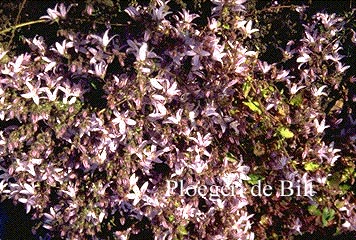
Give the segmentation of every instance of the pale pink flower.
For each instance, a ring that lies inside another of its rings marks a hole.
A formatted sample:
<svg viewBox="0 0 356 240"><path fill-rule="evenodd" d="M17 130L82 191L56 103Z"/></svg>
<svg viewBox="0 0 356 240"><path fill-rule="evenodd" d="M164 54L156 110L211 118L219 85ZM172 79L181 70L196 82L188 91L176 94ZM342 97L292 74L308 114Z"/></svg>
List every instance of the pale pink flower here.
<svg viewBox="0 0 356 240"><path fill-rule="evenodd" d="M144 62L146 59L151 58L160 58L154 52L148 51L148 45L146 42L140 43L138 43L135 39L134 41L130 40L128 40L127 43L130 47L126 50L126 53L132 53L135 55L136 59L136 61Z"/></svg>
<svg viewBox="0 0 356 240"><path fill-rule="evenodd" d="M164 81L164 79L155 78L151 78L150 81L150 82L152 86L153 87L158 90L162 90L163 88L162 84Z"/></svg>
<svg viewBox="0 0 356 240"><path fill-rule="evenodd" d="M330 127L329 125L325 125L325 119L324 119L319 123L318 119L314 119L314 125L317 131L317 133L323 133L326 128Z"/></svg>
<svg viewBox="0 0 356 240"><path fill-rule="evenodd" d="M40 17L40 19L45 19L50 21L54 21L58 22L60 18L61 19L66 19L67 14L70 9L73 5L72 3L67 9L63 3L62 2L59 6L59 11L58 8L58 4L56 4L54 9L47 8L47 15Z"/></svg>
<svg viewBox="0 0 356 240"><path fill-rule="evenodd" d="M356 44L356 32L355 31L351 29L352 35L353 33L351 40L352 42ZM1 59L1 58L0 57L0 59Z"/></svg>
<svg viewBox="0 0 356 240"><path fill-rule="evenodd" d="M162 0L157 0L157 3L161 6L158 9L156 8L153 9L151 15L153 19L154 20L158 22L165 20L165 18L168 14L173 13L168 11L169 6L167 5L169 1L165 2L161 1Z"/></svg>
<svg viewBox="0 0 356 240"><path fill-rule="evenodd" d="M39 105L39 97L41 81L39 80L38 79L35 86L33 86L27 79L25 83L26 85L30 91L28 93L22 94L20 95L23 97L27 99L32 98L35 103L35 104Z"/></svg>
<svg viewBox="0 0 356 240"><path fill-rule="evenodd" d="M67 186L67 190L60 190L64 193L67 194L70 198L74 199L76 196L76 194L78 190L77 186L72 184L70 184Z"/></svg>
<svg viewBox="0 0 356 240"><path fill-rule="evenodd" d="M23 187L25 188L18 193L28 195L34 195L35 193L35 187L33 183L32 184L32 185L27 184L29 183L24 183Z"/></svg>
<svg viewBox="0 0 356 240"><path fill-rule="evenodd" d="M133 205L136 206L142 199L143 198L148 186L148 182L146 182L140 187L142 188L137 188L139 187L135 184L132 188L133 193L130 193L126 195L127 198L133 200Z"/></svg>
<svg viewBox="0 0 356 240"><path fill-rule="evenodd" d="M149 114L148 117L152 119L152 120L156 120L161 119L165 116L166 116L167 112L167 110L163 103L156 102L155 104L154 102L155 110L154 112Z"/></svg>
<svg viewBox="0 0 356 240"><path fill-rule="evenodd" d="M186 203L184 207L181 207L177 208L178 214L184 219L194 218L197 211L193 206L192 203L188 203L187 205Z"/></svg>
<svg viewBox="0 0 356 240"><path fill-rule="evenodd" d="M51 90L47 87L44 87L40 88L41 92L45 92L47 96L47 99L52 102L55 101L56 101L58 91L58 87L55 88L53 92L51 92Z"/></svg>
<svg viewBox="0 0 356 240"><path fill-rule="evenodd" d="M12 72L17 73L19 73L23 68L23 64L29 60L30 56L27 54L23 54L19 55L16 59L15 63L11 62L8 64L13 67Z"/></svg>
<svg viewBox="0 0 356 240"><path fill-rule="evenodd" d="M260 69L261 69L264 74L268 73L270 70L272 66L273 65L269 65L267 62L263 61L264 62L258 61L258 65Z"/></svg>
<svg viewBox="0 0 356 240"><path fill-rule="evenodd" d="M49 59L49 58L43 56L42 59L49 64L46 64L45 70L45 74L46 73L54 68L57 64L57 62Z"/></svg>
<svg viewBox="0 0 356 240"><path fill-rule="evenodd" d="M214 18L210 19L208 19L208 24L209 22L208 26L210 30L214 32L218 31L218 21Z"/></svg>
<svg viewBox="0 0 356 240"><path fill-rule="evenodd" d="M86 9L86 13L90 16L92 15L94 10L93 6L89 4L88 6L87 4L85 11Z"/></svg>
<svg viewBox="0 0 356 240"><path fill-rule="evenodd" d="M1 180L0 183L0 194L4 193L5 195L7 193L6 188L8 184L5 180Z"/></svg>
<svg viewBox="0 0 356 240"><path fill-rule="evenodd" d="M322 91L328 86L324 85L319 88L317 88L313 86L311 90L311 91L313 95L314 96L316 97L324 95L325 96L326 96L328 95L324 92Z"/></svg>
<svg viewBox="0 0 356 240"><path fill-rule="evenodd" d="M303 85L299 86L297 84L293 83L291 88L290 89L291 94L294 95L300 90L306 87L306 86Z"/></svg>
<svg viewBox="0 0 356 240"><path fill-rule="evenodd" d="M106 78L105 77L108 65L103 61L98 62L100 63L95 63L94 66L94 70L89 70L88 72L92 74L94 74L102 79Z"/></svg>
<svg viewBox="0 0 356 240"><path fill-rule="evenodd" d="M326 13L317 13L316 16L319 21L320 19L325 28L327 28L327 29L334 25L338 22L344 21L343 20L343 19L339 17L340 18L336 18L336 14L334 13L330 15Z"/></svg>
<svg viewBox="0 0 356 240"><path fill-rule="evenodd" d="M197 138L193 137L189 137L189 139L194 141L198 146L202 147L206 147L210 145L212 141L212 138L210 133L206 134L203 138L200 132L197 132Z"/></svg>
<svg viewBox="0 0 356 240"><path fill-rule="evenodd" d="M182 12L178 12L178 13L181 17L181 18L184 23L190 23L196 18L200 16L197 14L190 14L189 11L188 11L184 9L183 8Z"/></svg>
<svg viewBox="0 0 356 240"><path fill-rule="evenodd" d="M132 7L134 6L130 6L124 10L131 18L135 20L139 20L140 16L140 12L138 10L140 9L136 8Z"/></svg>
<svg viewBox="0 0 356 240"><path fill-rule="evenodd" d="M170 84L170 83L167 79L166 84L165 92L169 98L173 97L179 94L181 91L177 89L177 82L173 82L173 84Z"/></svg>
<svg viewBox="0 0 356 240"><path fill-rule="evenodd" d="M305 63L310 62L308 61L312 58L306 53L304 52L303 51L302 56L298 57L296 61L296 62L300 63L298 67L299 70L301 66Z"/></svg>
<svg viewBox="0 0 356 240"><path fill-rule="evenodd" d="M131 175L129 181L130 185L130 189L131 188L136 185L136 184L138 180L138 178L135 173Z"/></svg>
<svg viewBox="0 0 356 240"><path fill-rule="evenodd" d="M57 42L55 44L56 48L52 48L50 49L58 53L63 56L66 56L67 52L67 48L69 48L73 47L73 42L68 42L65 40L63 40L62 44L61 44Z"/></svg>
<svg viewBox="0 0 356 240"><path fill-rule="evenodd" d="M291 227L291 229L295 231L296 233L301 234L303 233L301 231L302 223L298 217L297 219L295 219Z"/></svg>
<svg viewBox="0 0 356 240"><path fill-rule="evenodd" d="M245 10L245 6L243 6L243 2L244 3L248 0L233 0L229 1L221 0L212 0L212 3L218 6L213 7L212 12L213 15L219 15L221 12L223 8L226 4L229 4L228 7L232 7L230 9L235 12L243 11ZM232 6L229 6L230 5Z"/></svg>
<svg viewBox="0 0 356 240"><path fill-rule="evenodd" d="M135 121L132 119L128 118L125 116L127 113L126 114L122 114L116 110L113 111L115 118L111 120L114 125L119 124L119 131L121 135L127 134L126 133L126 125L132 126L136 125L136 121Z"/></svg>
<svg viewBox="0 0 356 240"><path fill-rule="evenodd" d="M170 124L179 124L180 122L182 117L183 109L179 109L176 113L175 117L172 116L167 118L167 120L165 120L164 119L163 124L169 123Z"/></svg>
<svg viewBox="0 0 356 240"><path fill-rule="evenodd" d="M260 30L256 29L252 29L252 22L251 20L247 21L246 20L242 20L237 23L237 28L240 29L240 30L245 37L251 38L251 34L256 32Z"/></svg>
<svg viewBox="0 0 356 240"><path fill-rule="evenodd" d="M25 41L29 44L30 48L34 51L38 49L41 54L44 54L46 50L46 45L42 36L37 36L37 35L31 40L30 40L26 38L25 37Z"/></svg>
<svg viewBox="0 0 356 240"><path fill-rule="evenodd" d="M70 86L67 84L65 84L65 87L61 86L58 86L58 89L62 91L65 95L62 100L64 104L69 104L69 105L73 104L80 95L81 95L82 91L80 84L74 84L71 86ZM71 97L70 99L68 98Z"/></svg>
<svg viewBox="0 0 356 240"><path fill-rule="evenodd" d="M201 62L200 60L204 57L210 56L210 53L207 51L203 50L203 48L201 45L197 46L192 45L190 46L191 50L188 50L186 53L187 56L192 56L192 69L193 71L198 70L203 66L201 66Z"/></svg>
<svg viewBox="0 0 356 240"><path fill-rule="evenodd" d="M44 213L44 217L46 218L45 222L48 224L54 222L56 219L57 218L56 213L53 207L50 208L50 213Z"/></svg>
<svg viewBox="0 0 356 240"><path fill-rule="evenodd" d="M109 29L107 29L104 34L103 37L100 37L96 35L90 35L90 36L99 41L100 45L102 45L106 50L106 48L110 42L115 37L119 35L116 34L114 35L110 38L109 39L108 32L109 34Z"/></svg>
<svg viewBox="0 0 356 240"><path fill-rule="evenodd" d="M346 70L351 67L347 65L343 65L341 62L337 62L336 71L340 73L346 72L344 71Z"/></svg>
<svg viewBox="0 0 356 240"><path fill-rule="evenodd" d="M223 63L222 58L227 55L226 54L224 51L224 45L221 45L217 44L218 40L219 41L217 38L215 42L216 44L213 45L213 48L212 59L221 63L222 65Z"/></svg>

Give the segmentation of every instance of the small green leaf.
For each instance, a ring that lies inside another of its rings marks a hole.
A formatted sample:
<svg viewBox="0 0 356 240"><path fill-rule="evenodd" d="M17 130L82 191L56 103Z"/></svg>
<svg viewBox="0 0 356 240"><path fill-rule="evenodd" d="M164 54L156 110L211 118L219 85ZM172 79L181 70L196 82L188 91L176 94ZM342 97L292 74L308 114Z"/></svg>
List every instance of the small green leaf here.
<svg viewBox="0 0 356 240"><path fill-rule="evenodd" d="M257 101L253 101L249 100L248 102L243 102L243 104L249 107L253 112L257 112L258 114L262 114L262 109L261 111L260 106L258 102Z"/></svg>
<svg viewBox="0 0 356 240"><path fill-rule="evenodd" d="M243 92L243 96L246 98L248 95L250 91L251 87L251 83L246 81L246 82L243 83L242 88Z"/></svg>
<svg viewBox="0 0 356 240"><path fill-rule="evenodd" d="M336 200L334 204L337 209L338 209L342 208L345 204L345 202L344 201Z"/></svg>
<svg viewBox="0 0 356 240"><path fill-rule="evenodd" d="M250 174L247 176L251 179L247 180L248 183L252 185L256 185L257 184L259 180L263 180L266 178L258 174Z"/></svg>
<svg viewBox="0 0 356 240"><path fill-rule="evenodd" d="M322 214L321 212L316 205L311 205L309 206L308 207L308 211L311 215L316 216L321 216Z"/></svg>
<svg viewBox="0 0 356 240"><path fill-rule="evenodd" d="M94 81L90 81L90 84L96 91L98 88L95 82Z"/></svg>
<svg viewBox="0 0 356 240"><path fill-rule="evenodd" d="M237 160L237 159L232 153L228 152L226 155L226 159L230 162L236 162Z"/></svg>
<svg viewBox="0 0 356 240"><path fill-rule="evenodd" d="M186 230L185 226L180 225L180 226L177 227L178 233L181 235L188 235L188 231Z"/></svg>
<svg viewBox="0 0 356 240"><path fill-rule="evenodd" d="M230 115L232 116L238 113L237 109L230 109L229 112Z"/></svg>
<svg viewBox="0 0 356 240"><path fill-rule="evenodd" d="M355 172L355 168L353 167L349 167L345 169L342 175L341 182L345 182L349 180Z"/></svg>
<svg viewBox="0 0 356 240"><path fill-rule="evenodd" d="M327 185L333 188L338 188L340 183L341 183L341 173L337 172L335 173L331 176L329 177L327 181Z"/></svg>
<svg viewBox="0 0 356 240"><path fill-rule="evenodd" d="M294 133L287 128L286 127L282 127L280 128L279 129L279 134L284 138L292 138L294 135Z"/></svg>
<svg viewBox="0 0 356 240"><path fill-rule="evenodd" d="M229 30L230 29L230 25L228 24L223 24L222 26L224 29Z"/></svg>
<svg viewBox="0 0 356 240"><path fill-rule="evenodd" d="M169 222L173 222L175 218L174 215L169 215L168 218Z"/></svg>
<svg viewBox="0 0 356 240"><path fill-rule="evenodd" d="M320 165L316 163L310 162L309 162L305 164L304 167L305 170L308 171L314 172L315 171L318 169L319 169Z"/></svg>
<svg viewBox="0 0 356 240"><path fill-rule="evenodd" d="M328 222L334 219L335 213L334 209L328 209L326 206L323 210L322 217L322 222L324 227L328 225Z"/></svg>
<svg viewBox="0 0 356 240"><path fill-rule="evenodd" d="M275 92L274 88L272 87L274 86L269 86L269 87L262 90L261 93L263 97L263 98L267 98L269 97L271 93Z"/></svg>
<svg viewBox="0 0 356 240"><path fill-rule="evenodd" d="M340 190L344 193L347 193L351 188L351 186L347 184L343 184L339 185Z"/></svg>
<svg viewBox="0 0 356 240"><path fill-rule="evenodd" d="M303 100L302 94L298 94L296 95L290 100L290 104L294 106L298 106L297 107L301 105Z"/></svg>

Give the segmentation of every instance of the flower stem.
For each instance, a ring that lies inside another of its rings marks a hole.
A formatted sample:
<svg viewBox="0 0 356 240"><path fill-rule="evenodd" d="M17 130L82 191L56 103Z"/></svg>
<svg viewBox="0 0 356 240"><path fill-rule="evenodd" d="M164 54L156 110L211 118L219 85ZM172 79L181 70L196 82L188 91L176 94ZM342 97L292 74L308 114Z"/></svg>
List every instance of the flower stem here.
<svg viewBox="0 0 356 240"><path fill-rule="evenodd" d="M10 27L1 31L0 30L0 34L4 34L13 30L26 26L35 24L40 23L42 23L48 21L44 19L40 19L38 20L32 21L19 24Z"/></svg>

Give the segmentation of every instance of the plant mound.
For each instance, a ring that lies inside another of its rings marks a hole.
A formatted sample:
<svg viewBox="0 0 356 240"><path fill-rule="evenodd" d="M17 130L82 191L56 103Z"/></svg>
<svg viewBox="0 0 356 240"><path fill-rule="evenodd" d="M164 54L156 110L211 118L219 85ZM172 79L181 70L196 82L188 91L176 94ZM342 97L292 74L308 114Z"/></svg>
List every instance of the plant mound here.
<svg viewBox="0 0 356 240"><path fill-rule="evenodd" d="M327 230L333 234L356 230L355 183L355 80L345 62L352 57L348 51L355 51L355 33L350 26L356 25L354 19L326 13L316 13L307 21L304 7L293 7L290 11L300 18L301 39L290 39L278 48L280 58L272 62L262 61L258 47L265 34L263 29L255 28L254 19L247 14L245 1L212 1L211 13L207 20L187 10L171 11L167 2L157 0L146 6L130 6L124 11L132 19L117 32L107 23L108 29L98 33L89 33L61 30L55 43L49 46L41 35L24 39L29 50L12 57L3 48L0 53L0 196L25 204L26 209L40 224L34 228L34 232L41 226L50 230L51 235L71 239L243 239L289 238L303 233ZM73 8L58 3L43 19L50 24L66 24ZM274 188L259 194L256 190L259 185L268 185ZM93 8L89 4L85 14L92 15ZM281 181L288 183L289 191L285 190Z"/></svg>

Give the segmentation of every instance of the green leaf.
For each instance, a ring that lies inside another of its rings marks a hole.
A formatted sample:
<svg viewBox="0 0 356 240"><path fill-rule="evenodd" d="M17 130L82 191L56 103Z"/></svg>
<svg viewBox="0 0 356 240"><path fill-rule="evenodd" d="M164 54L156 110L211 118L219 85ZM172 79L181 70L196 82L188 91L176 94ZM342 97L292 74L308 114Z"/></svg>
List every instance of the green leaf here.
<svg viewBox="0 0 356 240"><path fill-rule="evenodd" d="M279 134L284 138L292 138L294 135L294 133L287 128L286 127L282 127L280 128L279 129Z"/></svg>
<svg viewBox="0 0 356 240"><path fill-rule="evenodd" d="M319 169L320 165L316 163L310 162L309 162L305 164L304 167L305 170L308 171L314 172L315 171L318 169Z"/></svg>
<svg viewBox="0 0 356 240"><path fill-rule="evenodd" d="M269 87L262 90L261 93L263 97L264 98L270 97L269 96L270 94L276 91L275 90L273 87L274 86L269 86Z"/></svg>
<svg viewBox="0 0 356 240"><path fill-rule="evenodd" d="M175 218L174 215L169 215L168 218L169 222L173 222Z"/></svg>
<svg viewBox="0 0 356 240"><path fill-rule="evenodd" d="M248 183L252 185L256 185L258 182L258 180L263 180L266 178L258 174L250 174L247 176L251 179L247 180Z"/></svg>
<svg viewBox="0 0 356 240"><path fill-rule="evenodd" d="M341 184L343 185L339 185L340 190L344 193L347 193L351 188L351 186L347 184Z"/></svg>
<svg viewBox="0 0 356 240"><path fill-rule="evenodd" d="M177 227L178 233L181 235L188 235L188 231L186 230L185 226L181 225Z"/></svg>
<svg viewBox="0 0 356 240"><path fill-rule="evenodd" d="M336 200L334 204L337 209L338 209L342 208L345 204L345 201Z"/></svg>
<svg viewBox="0 0 356 240"><path fill-rule="evenodd" d="M246 81L246 82L243 83L242 88L243 92L243 96L246 98L248 95L250 91L251 87L251 83Z"/></svg>
<svg viewBox="0 0 356 240"><path fill-rule="evenodd" d="M308 206L308 211L311 215L316 216L321 216L322 214L320 210L318 209L317 205L312 205Z"/></svg>
<svg viewBox="0 0 356 240"><path fill-rule="evenodd" d="M329 177L327 181L327 185L333 188L338 188L340 183L341 183L341 173L337 172L335 173L331 176Z"/></svg>
<svg viewBox="0 0 356 240"><path fill-rule="evenodd" d="M353 167L349 167L345 169L343 173L341 178L341 182L345 182L349 180L353 175L355 172L355 168Z"/></svg>
<svg viewBox="0 0 356 240"><path fill-rule="evenodd" d="M258 114L262 114L262 109L261 111L260 106L258 102L257 101L253 101L249 100L248 102L243 102L243 104L249 107L253 112L257 112Z"/></svg>
<svg viewBox="0 0 356 240"><path fill-rule="evenodd" d="M96 90L98 89L97 85L94 81L90 81L90 85Z"/></svg>
<svg viewBox="0 0 356 240"><path fill-rule="evenodd" d="M294 106L300 106L302 104L303 100L302 94L298 94L296 95L290 100L290 104Z"/></svg>
<svg viewBox="0 0 356 240"><path fill-rule="evenodd" d="M322 222L324 227L328 225L328 222L334 219L335 213L334 209L328 209L326 206L323 210L322 217Z"/></svg>
<svg viewBox="0 0 356 240"><path fill-rule="evenodd" d="M224 29L229 30L230 29L230 25L228 24L223 24L222 26Z"/></svg>
<svg viewBox="0 0 356 240"><path fill-rule="evenodd" d="M237 160L237 159L232 153L228 152L226 155L226 159L230 162L236 162Z"/></svg>

